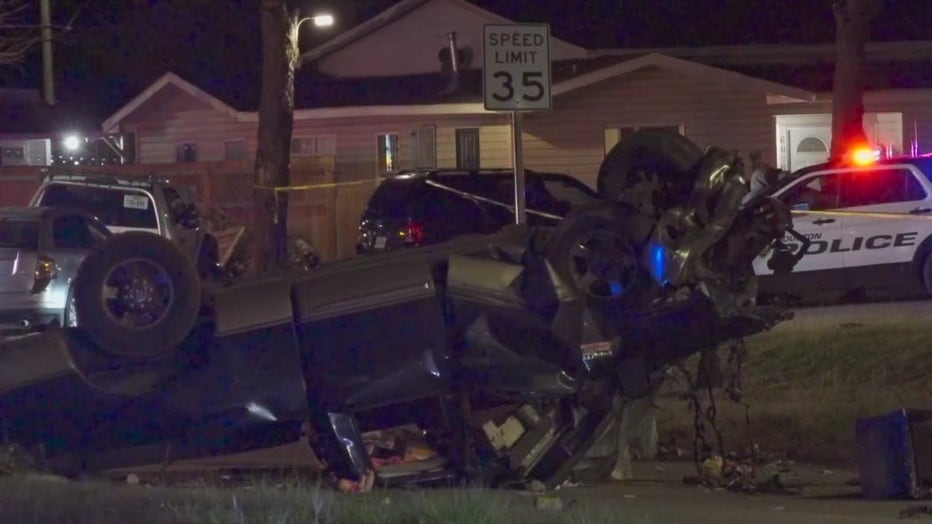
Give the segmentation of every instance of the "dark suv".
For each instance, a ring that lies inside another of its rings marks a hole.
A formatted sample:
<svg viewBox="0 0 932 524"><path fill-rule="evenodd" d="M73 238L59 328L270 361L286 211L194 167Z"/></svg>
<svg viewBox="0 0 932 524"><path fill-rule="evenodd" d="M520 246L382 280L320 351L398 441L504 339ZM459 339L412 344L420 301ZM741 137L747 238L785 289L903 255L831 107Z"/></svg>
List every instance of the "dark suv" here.
<svg viewBox="0 0 932 524"><path fill-rule="evenodd" d="M467 170L445 169L404 171L386 176L368 202L359 227L360 235L356 251L361 254L381 252L442 242L460 235L493 233L514 222L514 178L512 169ZM525 197L528 225L553 225L569 212L572 207L598 199L596 193L578 180L566 174L540 173L526 170L525 183Z"/></svg>

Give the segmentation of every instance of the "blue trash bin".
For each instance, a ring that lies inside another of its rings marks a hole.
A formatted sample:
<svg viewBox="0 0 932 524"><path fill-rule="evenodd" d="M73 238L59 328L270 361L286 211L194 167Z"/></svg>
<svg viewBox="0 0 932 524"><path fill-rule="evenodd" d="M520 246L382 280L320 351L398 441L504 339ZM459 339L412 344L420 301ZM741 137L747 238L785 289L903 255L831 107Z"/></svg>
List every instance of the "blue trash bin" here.
<svg viewBox="0 0 932 524"><path fill-rule="evenodd" d="M856 441L858 452L858 466L862 496L869 499L891 499L918 498L927 492L928 480L926 476L932 469L924 467L932 456L929 444L929 430L932 419L932 411L908 409L898 409L891 414L857 420Z"/></svg>

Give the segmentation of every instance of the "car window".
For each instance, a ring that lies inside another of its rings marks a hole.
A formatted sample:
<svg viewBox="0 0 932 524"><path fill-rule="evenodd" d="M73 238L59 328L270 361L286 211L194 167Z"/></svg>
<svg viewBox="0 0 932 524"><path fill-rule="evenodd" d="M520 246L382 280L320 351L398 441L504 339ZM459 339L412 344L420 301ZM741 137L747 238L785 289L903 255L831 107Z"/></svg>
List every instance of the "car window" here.
<svg viewBox="0 0 932 524"><path fill-rule="evenodd" d="M0 248L38 248L39 238L39 221L31 219L0 219Z"/></svg>
<svg viewBox="0 0 932 524"><path fill-rule="evenodd" d="M55 184L50 184L45 188L38 205L58 208L71 207L91 214L107 226L119 227L157 229L157 221L154 205L150 197L141 191Z"/></svg>
<svg viewBox="0 0 932 524"><path fill-rule="evenodd" d="M924 189L910 170L899 168L889 168L858 171L846 173L842 188L839 207L853 207L922 200L926 197Z"/></svg>
<svg viewBox="0 0 932 524"><path fill-rule="evenodd" d="M828 173L803 179L783 193L779 198L783 203L792 209L815 210L833 209L838 207L839 187L841 179L838 173Z"/></svg>
<svg viewBox="0 0 932 524"><path fill-rule="evenodd" d="M544 179L544 184L547 190L554 199L560 202L564 202L574 206L584 204L592 201L593 197L578 185L565 180L557 179Z"/></svg>
<svg viewBox="0 0 932 524"><path fill-rule="evenodd" d="M424 184L419 180L385 179L378 186L368 202L364 214L365 218L383 219L394 218L405 218L409 216L416 189Z"/></svg>
<svg viewBox="0 0 932 524"><path fill-rule="evenodd" d="M52 225L53 244L56 248L65 249L91 249L99 242L104 239L99 232L89 226L84 217L77 215L64 215L55 218Z"/></svg>

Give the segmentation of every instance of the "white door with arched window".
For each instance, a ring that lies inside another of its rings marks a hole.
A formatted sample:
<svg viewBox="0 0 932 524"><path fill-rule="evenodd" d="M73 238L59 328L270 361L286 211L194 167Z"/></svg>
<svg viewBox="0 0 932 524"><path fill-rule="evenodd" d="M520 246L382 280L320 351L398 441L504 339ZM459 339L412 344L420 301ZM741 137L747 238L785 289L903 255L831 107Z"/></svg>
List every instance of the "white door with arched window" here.
<svg viewBox="0 0 932 524"><path fill-rule="evenodd" d="M823 162L828 159L831 146L831 129L832 115L827 113L797 115L776 115L777 159L777 167L794 171L798 169ZM864 129L869 141L877 147L881 147L893 154L903 154L903 129L901 113L864 113Z"/></svg>
<svg viewBox="0 0 932 524"><path fill-rule="evenodd" d="M802 127L788 130L788 143L791 151L790 160L790 170L795 171L799 169L824 162L828 160L831 143L831 128L826 126Z"/></svg>

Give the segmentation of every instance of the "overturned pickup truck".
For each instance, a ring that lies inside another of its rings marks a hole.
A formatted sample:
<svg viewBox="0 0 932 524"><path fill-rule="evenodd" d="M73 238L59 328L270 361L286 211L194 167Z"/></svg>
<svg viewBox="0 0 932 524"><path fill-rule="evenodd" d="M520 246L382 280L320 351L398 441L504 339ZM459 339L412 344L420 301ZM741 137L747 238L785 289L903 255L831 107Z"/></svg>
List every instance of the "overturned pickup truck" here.
<svg viewBox="0 0 932 524"><path fill-rule="evenodd" d="M156 235L134 232L114 236L84 259L75 282L77 304L81 327L50 330L0 342L0 424L4 437L40 454L51 468L71 472L234 452L298 441L309 426L311 448L337 478L357 479L375 468L361 438L366 431L414 424L440 456L419 468L406 464L405 479L447 475L503 483L538 480L552 487L572 477L582 457L615 426L623 400L650 394L654 374L669 364L732 339L767 330L788 316L781 310L755 307L752 259L792 230L788 211L766 196L740 205L747 188L739 161L722 150L701 151L681 137L647 132L622 143L608 155L598 182L605 201L572 211L554 228L509 227L496 235L471 237L400 253L332 263L314 272L242 281L228 287L204 288L192 263L174 244ZM791 271L795 259L775 249L779 270ZM377 471L381 480L400 476L388 465Z"/></svg>

